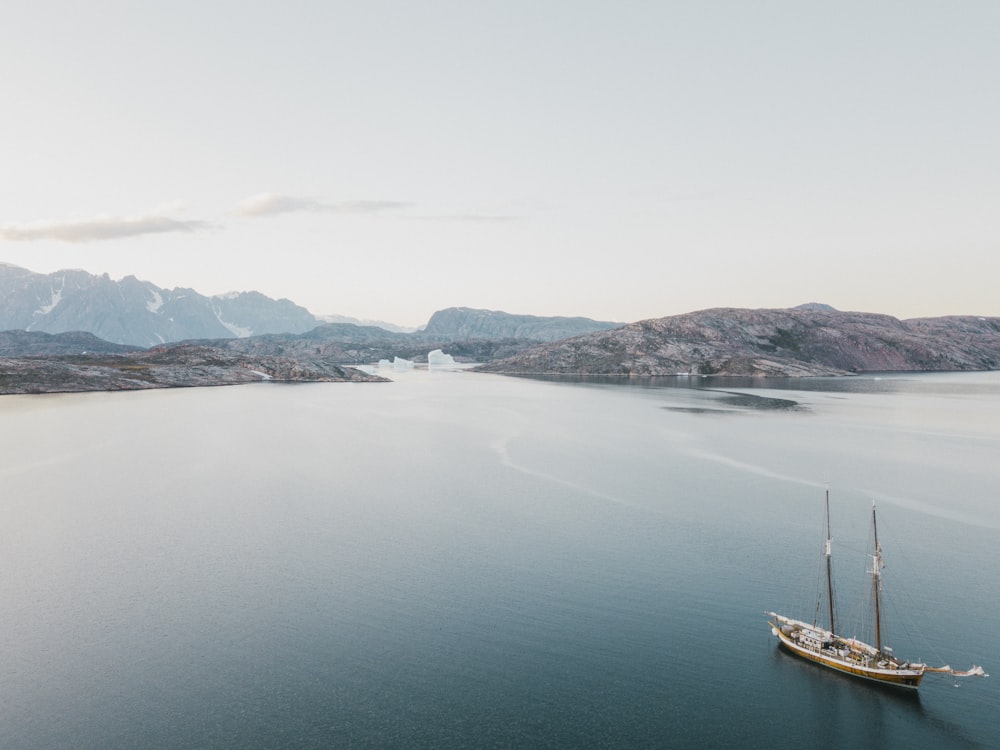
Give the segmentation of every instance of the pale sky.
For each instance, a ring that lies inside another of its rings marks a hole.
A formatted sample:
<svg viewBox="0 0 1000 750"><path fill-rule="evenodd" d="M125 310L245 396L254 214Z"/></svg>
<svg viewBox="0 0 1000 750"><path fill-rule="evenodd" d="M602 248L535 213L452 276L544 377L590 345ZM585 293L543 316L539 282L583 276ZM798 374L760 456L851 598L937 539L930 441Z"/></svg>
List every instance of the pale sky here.
<svg viewBox="0 0 1000 750"><path fill-rule="evenodd" d="M717 306L784 307L812 301L904 318L951 314L1000 315L1000 7L998 0L683 1L629 2L518 0L294 2L6 0L0 32L0 260L43 273L71 267L212 294L251 289L292 300L312 310L420 326L439 308L460 306L628 322Z"/></svg>

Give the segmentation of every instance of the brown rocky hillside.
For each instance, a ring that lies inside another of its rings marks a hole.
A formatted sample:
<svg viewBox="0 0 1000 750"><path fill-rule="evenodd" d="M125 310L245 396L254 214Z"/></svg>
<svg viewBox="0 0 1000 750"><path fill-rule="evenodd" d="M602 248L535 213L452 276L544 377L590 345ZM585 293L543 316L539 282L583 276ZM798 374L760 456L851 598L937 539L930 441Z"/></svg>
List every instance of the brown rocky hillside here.
<svg viewBox="0 0 1000 750"><path fill-rule="evenodd" d="M638 322L616 329L535 346L515 356L483 365L480 370L516 374L572 374L668 375L683 374L759 376L807 376L848 374L863 371L938 371L1000 369L1000 318L950 317L901 320L886 315L806 308L757 310L721 308Z"/></svg>

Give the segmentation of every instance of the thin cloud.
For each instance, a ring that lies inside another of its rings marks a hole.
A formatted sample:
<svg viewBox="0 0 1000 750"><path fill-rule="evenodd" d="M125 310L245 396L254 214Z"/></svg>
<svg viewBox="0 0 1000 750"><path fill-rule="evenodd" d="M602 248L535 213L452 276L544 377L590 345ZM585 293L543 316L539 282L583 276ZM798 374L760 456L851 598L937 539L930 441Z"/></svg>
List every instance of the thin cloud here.
<svg viewBox="0 0 1000 750"><path fill-rule="evenodd" d="M321 205L316 199L287 196L269 193L262 193L248 198L240 202L230 213L235 216L244 217L257 217L302 211L319 211Z"/></svg>
<svg viewBox="0 0 1000 750"><path fill-rule="evenodd" d="M240 202L229 214L245 218L254 218L296 212L319 212L348 214L371 213L406 208L412 204L406 202L379 200L363 200L339 202L324 202L314 198L290 196L270 193L262 193L248 198Z"/></svg>
<svg viewBox="0 0 1000 750"><path fill-rule="evenodd" d="M324 210L341 213L367 213L406 208L412 206L410 202L375 200L359 200L328 204L324 204Z"/></svg>
<svg viewBox="0 0 1000 750"><path fill-rule="evenodd" d="M144 235L174 232L191 232L209 228L209 224L202 221L182 221L159 215L133 217L99 217L75 221L46 222L18 225L10 225L0 228L0 237L6 240L19 241L55 240L74 243L119 239Z"/></svg>
<svg viewBox="0 0 1000 750"><path fill-rule="evenodd" d="M500 223L520 221L522 217L514 215L466 214L453 214L449 215L437 215L413 217L420 220L431 221L441 221L481 223Z"/></svg>

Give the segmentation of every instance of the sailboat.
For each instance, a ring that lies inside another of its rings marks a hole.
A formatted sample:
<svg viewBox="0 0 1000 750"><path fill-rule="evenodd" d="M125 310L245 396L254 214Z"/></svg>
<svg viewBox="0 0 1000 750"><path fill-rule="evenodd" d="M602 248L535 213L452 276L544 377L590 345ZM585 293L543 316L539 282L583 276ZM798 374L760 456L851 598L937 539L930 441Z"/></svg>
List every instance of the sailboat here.
<svg viewBox="0 0 1000 750"><path fill-rule="evenodd" d="M824 550L826 562L826 597L828 604L829 628L823 627L814 620L812 624L767 611L772 633L787 650L796 655L839 672L887 685L916 690L926 673L944 673L955 677L988 676L982 667L973 665L970 670L960 671L948 667L931 667L923 663L909 662L895 656L892 650L883 643L882 598L882 570L884 566L881 547L878 540L876 515L874 502L872 508L872 525L874 537L874 549L870 561L870 569L875 625L875 645L838 635L834 608L829 501L829 490L826 494L826 536Z"/></svg>

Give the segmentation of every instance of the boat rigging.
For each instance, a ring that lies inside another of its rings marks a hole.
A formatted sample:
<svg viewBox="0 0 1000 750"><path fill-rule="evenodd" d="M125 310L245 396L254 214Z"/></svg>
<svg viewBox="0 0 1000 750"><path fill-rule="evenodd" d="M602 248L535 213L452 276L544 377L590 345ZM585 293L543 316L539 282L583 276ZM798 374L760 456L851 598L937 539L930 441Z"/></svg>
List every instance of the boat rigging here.
<svg viewBox="0 0 1000 750"><path fill-rule="evenodd" d="M874 544L870 570L875 624L875 645L837 635L834 604L832 566L832 545L830 527L829 490L825 502L826 520L826 536L824 550L826 561L826 584L829 609L829 628L821 627L815 620L812 624L767 611L772 633L787 650L796 655L836 671L884 684L910 689L917 689L927 672L950 674L955 677L988 676L983 668L975 665L966 671L955 670L948 666L931 667L926 664L910 662L897 658L889 647L883 645L882 600L882 570L884 566L881 547L878 539L876 511L874 502L872 508L872 524Z"/></svg>

